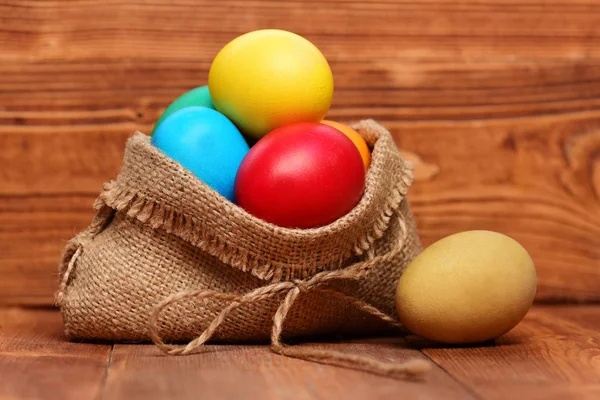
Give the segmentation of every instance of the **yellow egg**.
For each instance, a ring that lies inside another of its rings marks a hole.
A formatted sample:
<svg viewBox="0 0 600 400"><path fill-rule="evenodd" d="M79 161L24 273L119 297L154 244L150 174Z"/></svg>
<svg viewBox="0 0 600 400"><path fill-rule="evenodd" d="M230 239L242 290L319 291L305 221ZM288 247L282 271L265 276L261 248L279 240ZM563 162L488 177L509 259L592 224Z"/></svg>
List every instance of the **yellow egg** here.
<svg viewBox="0 0 600 400"><path fill-rule="evenodd" d="M352 128L339 122L327 120L324 120L320 122L334 128L345 134L355 145L359 151L365 167L365 171L367 171L369 167L370 163L370 151L366 142L362 136L358 132Z"/></svg>
<svg viewBox="0 0 600 400"><path fill-rule="evenodd" d="M319 122L328 113L333 94L333 77L330 67L322 53L308 40L296 34L281 30L260 30L245 34L228 43L216 56L209 71L209 88L211 97L216 109L235 123L242 132L255 138L259 138L278 127L297 122Z"/></svg>
<svg viewBox="0 0 600 400"><path fill-rule="evenodd" d="M431 245L409 264L399 281L396 296L396 309L401 322L412 332L428 339L448 343L477 343L495 338L509 331L523 318L532 305L536 291L536 273L534 265L528 253L518 242L507 236L492 231L468 231L449 236Z"/></svg>

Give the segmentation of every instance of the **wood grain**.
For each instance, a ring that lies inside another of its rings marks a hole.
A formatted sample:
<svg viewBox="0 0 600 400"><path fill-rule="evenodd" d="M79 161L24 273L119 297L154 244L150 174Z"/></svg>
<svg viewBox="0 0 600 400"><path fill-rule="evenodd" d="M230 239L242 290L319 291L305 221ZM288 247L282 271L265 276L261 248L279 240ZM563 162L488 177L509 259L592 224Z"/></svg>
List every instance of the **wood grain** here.
<svg viewBox="0 0 600 400"><path fill-rule="evenodd" d="M400 146L416 163L416 182L410 196L425 245L462 229L492 229L512 235L531 252L539 273L538 301L600 301L600 50L600 4L594 0L466 1L436 0L421 2L379 0L368 2L353 0L282 2L274 0L238 1L147 0L129 1L44 1L11 0L0 5L0 149L0 267L0 304L52 304L57 260L65 242L92 219L91 204L102 183L117 174L126 137L138 129L147 132L170 101L186 90L205 83L210 62L220 47L240 33L259 28L284 28L303 34L319 47L331 63L337 88L329 118L347 121L373 116L390 128Z"/></svg>
<svg viewBox="0 0 600 400"><path fill-rule="evenodd" d="M453 400L474 398L439 367L434 367L425 382L398 381L351 370L318 364L275 355L265 346L208 345L202 354L178 357L165 356L151 344L116 344L111 353L111 346L106 344L69 343L63 335L59 312L55 310L17 309L0 309L0 399L75 399L79 400L106 399L195 399L199 397L209 399L335 399L342 397L350 399L394 399L401 393L415 399L443 398ZM401 339L389 338L357 341L350 343L319 343L310 345L325 348L334 348L340 351L371 356L390 361L401 361L427 358Z"/></svg>
<svg viewBox="0 0 600 400"><path fill-rule="evenodd" d="M203 353L178 357L165 356L150 344L117 344L111 352L111 345L68 342L63 336L59 312L48 309L0 309L0 399L115 399L195 399L199 397L214 399L395 399L399 396L412 399L471 399L484 400L507 399L597 399L600 392L600 306L570 306L546 307L536 306L517 327L492 345L457 348L435 345L422 339L410 337L408 342L398 338L366 339L343 343L322 343L302 344L397 361L428 357L438 364L424 382L398 381L351 370L272 355L265 346L239 345L208 345Z"/></svg>
<svg viewBox="0 0 600 400"><path fill-rule="evenodd" d="M427 124L412 125L410 134L403 134L411 125L404 122L390 122L386 124L394 131L399 147L412 149L425 160L439 168L435 175L416 184L409 196L417 216L422 240L427 245L444 236L468 229L482 229L495 230L509 235L522 243L532 256L538 271L538 300L552 301L569 300L599 300L600 253L600 187L593 183L593 167L600 159L594 160L593 152L600 154L600 113L589 112L568 115L519 118L517 124L515 120L496 120L486 122L484 126L476 122L459 122L447 125L442 133L438 127Z"/></svg>
<svg viewBox="0 0 600 400"><path fill-rule="evenodd" d="M584 305L577 307L575 312L573 311L573 307L566 305L556 305L547 311L553 315L569 321L582 327L598 332L600 332L600 318L597 317L598 311L598 306L594 305L588 306Z"/></svg>
<svg viewBox="0 0 600 400"><path fill-rule="evenodd" d="M410 341L445 370L467 387L479 398L492 399L524 398L531 399L597 399L600 392L600 366L597 361L600 357L600 307L571 307L556 308L552 307L535 307L528 315L525 320L512 331L497 340L496 344L484 347L446 348L417 339Z"/></svg>
<svg viewBox="0 0 600 400"><path fill-rule="evenodd" d="M63 335L60 314L54 310L0 309L0 399L68 399L79 400L92 399L97 395L105 377L111 346L104 344L69 343Z"/></svg>
<svg viewBox="0 0 600 400"><path fill-rule="evenodd" d="M218 345L208 346L204 353L182 357L166 357L151 346L127 345L115 345L107 381L100 399L196 399L200 396L212 399L302 399L391 399L400 396L413 399L475 399L440 368L435 367L425 382L411 382L380 377L357 371L298 360L275 355L264 346L226 346ZM309 345L399 362L424 357L420 352L409 347L400 339L384 339L361 343L329 344L325 343Z"/></svg>

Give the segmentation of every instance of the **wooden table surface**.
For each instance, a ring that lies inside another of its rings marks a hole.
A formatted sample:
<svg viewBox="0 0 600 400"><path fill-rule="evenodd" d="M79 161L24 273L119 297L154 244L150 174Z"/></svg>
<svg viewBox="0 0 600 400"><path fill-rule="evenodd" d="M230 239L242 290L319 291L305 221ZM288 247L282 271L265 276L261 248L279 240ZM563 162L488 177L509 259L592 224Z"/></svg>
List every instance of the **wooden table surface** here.
<svg viewBox="0 0 600 400"><path fill-rule="evenodd" d="M536 306L521 324L489 346L448 348L410 337L406 340L399 338L367 339L341 343L319 343L307 345L366 355L389 361L424 359L433 361L434 366L424 381L414 382L380 377L357 371L273 355L266 346L210 345L200 354L176 357L163 355L154 345L72 343L64 339L59 312L49 309L28 309L12 308L0 309L0 399L148 400L163 399L434 399L454 400L459 399L600 399L600 306Z"/></svg>

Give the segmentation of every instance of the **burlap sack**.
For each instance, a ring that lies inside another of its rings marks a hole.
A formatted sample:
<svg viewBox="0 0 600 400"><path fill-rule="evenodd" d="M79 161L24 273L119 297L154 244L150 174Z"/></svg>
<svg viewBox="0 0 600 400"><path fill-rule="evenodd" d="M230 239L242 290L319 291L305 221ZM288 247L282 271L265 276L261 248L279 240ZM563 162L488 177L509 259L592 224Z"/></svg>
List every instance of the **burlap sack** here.
<svg viewBox="0 0 600 400"><path fill-rule="evenodd" d="M327 226L307 230L281 228L255 218L205 185L177 163L168 158L150 144L148 135L137 133L128 140L122 168L116 180L106 183L95 204L97 214L90 226L68 243L60 268L61 285L57 298L63 314L65 332L70 338L121 341L143 341L152 339L170 353L187 352L210 339L233 341L271 340L280 346L279 337L312 337L328 334L371 334L383 332L395 325L394 297L397 281L404 268L420 252L420 244L405 195L412 181L411 165L401 158L389 133L374 121L366 120L354 126L372 148L372 162L366 178L366 190L360 203L347 215ZM189 340L204 333L182 351L164 344L163 340Z"/></svg>

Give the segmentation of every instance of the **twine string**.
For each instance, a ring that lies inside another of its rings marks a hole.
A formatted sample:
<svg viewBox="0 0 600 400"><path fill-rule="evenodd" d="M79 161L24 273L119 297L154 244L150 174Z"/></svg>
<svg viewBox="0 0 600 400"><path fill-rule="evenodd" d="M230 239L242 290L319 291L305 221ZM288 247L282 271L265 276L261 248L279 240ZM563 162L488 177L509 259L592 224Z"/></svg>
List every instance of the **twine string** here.
<svg viewBox="0 0 600 400"><path fill-rule="evenodd" d="M169 355L182 355L191 353L211 339L217 330L231 312L243 305L286 294L273 317L270 348L274 353L289 357L361 370L385 376L401 376L411 378L420 378L430 368L430 364L423 360L413 360L402 363L396 363L380 361L370 357L348 354L331 350L313 349L302 346L289 346L282 343L281 336L288 313L301 293L316 290L341 296L363 311L380 319L401 330L402 326L398 321L363 301L338 291L322 286L334 280L361 280L373 266L391 261L402 251L407 233L407 228L402 218L398 218L401 231L398 242L394 248L385 254L377 256L370 252L370 258L353 264L343 269L331 271L323 271L303 280L298 279L274 283L257 288L243 295L229 294L211 290L188 290L171 295L158 304L151 314L148 327L150 338L160 350ZM210 299L230 302L227 306L220 312L200 335L185 345L179 346L165 343L159 332L161 312L169 306L189 298L201 300Z"/></svg>
<svg viewBox="0 0 600 400"><path fill-rule="evenodd" d="M66 269L62 274L61 279L59 285L59 289L56 295L56 300L57 304L62 304L64 298L64 294L71 274L74 268L76 262L78 258L82 252L82 247L80 244L70 259Z"/></svg>

